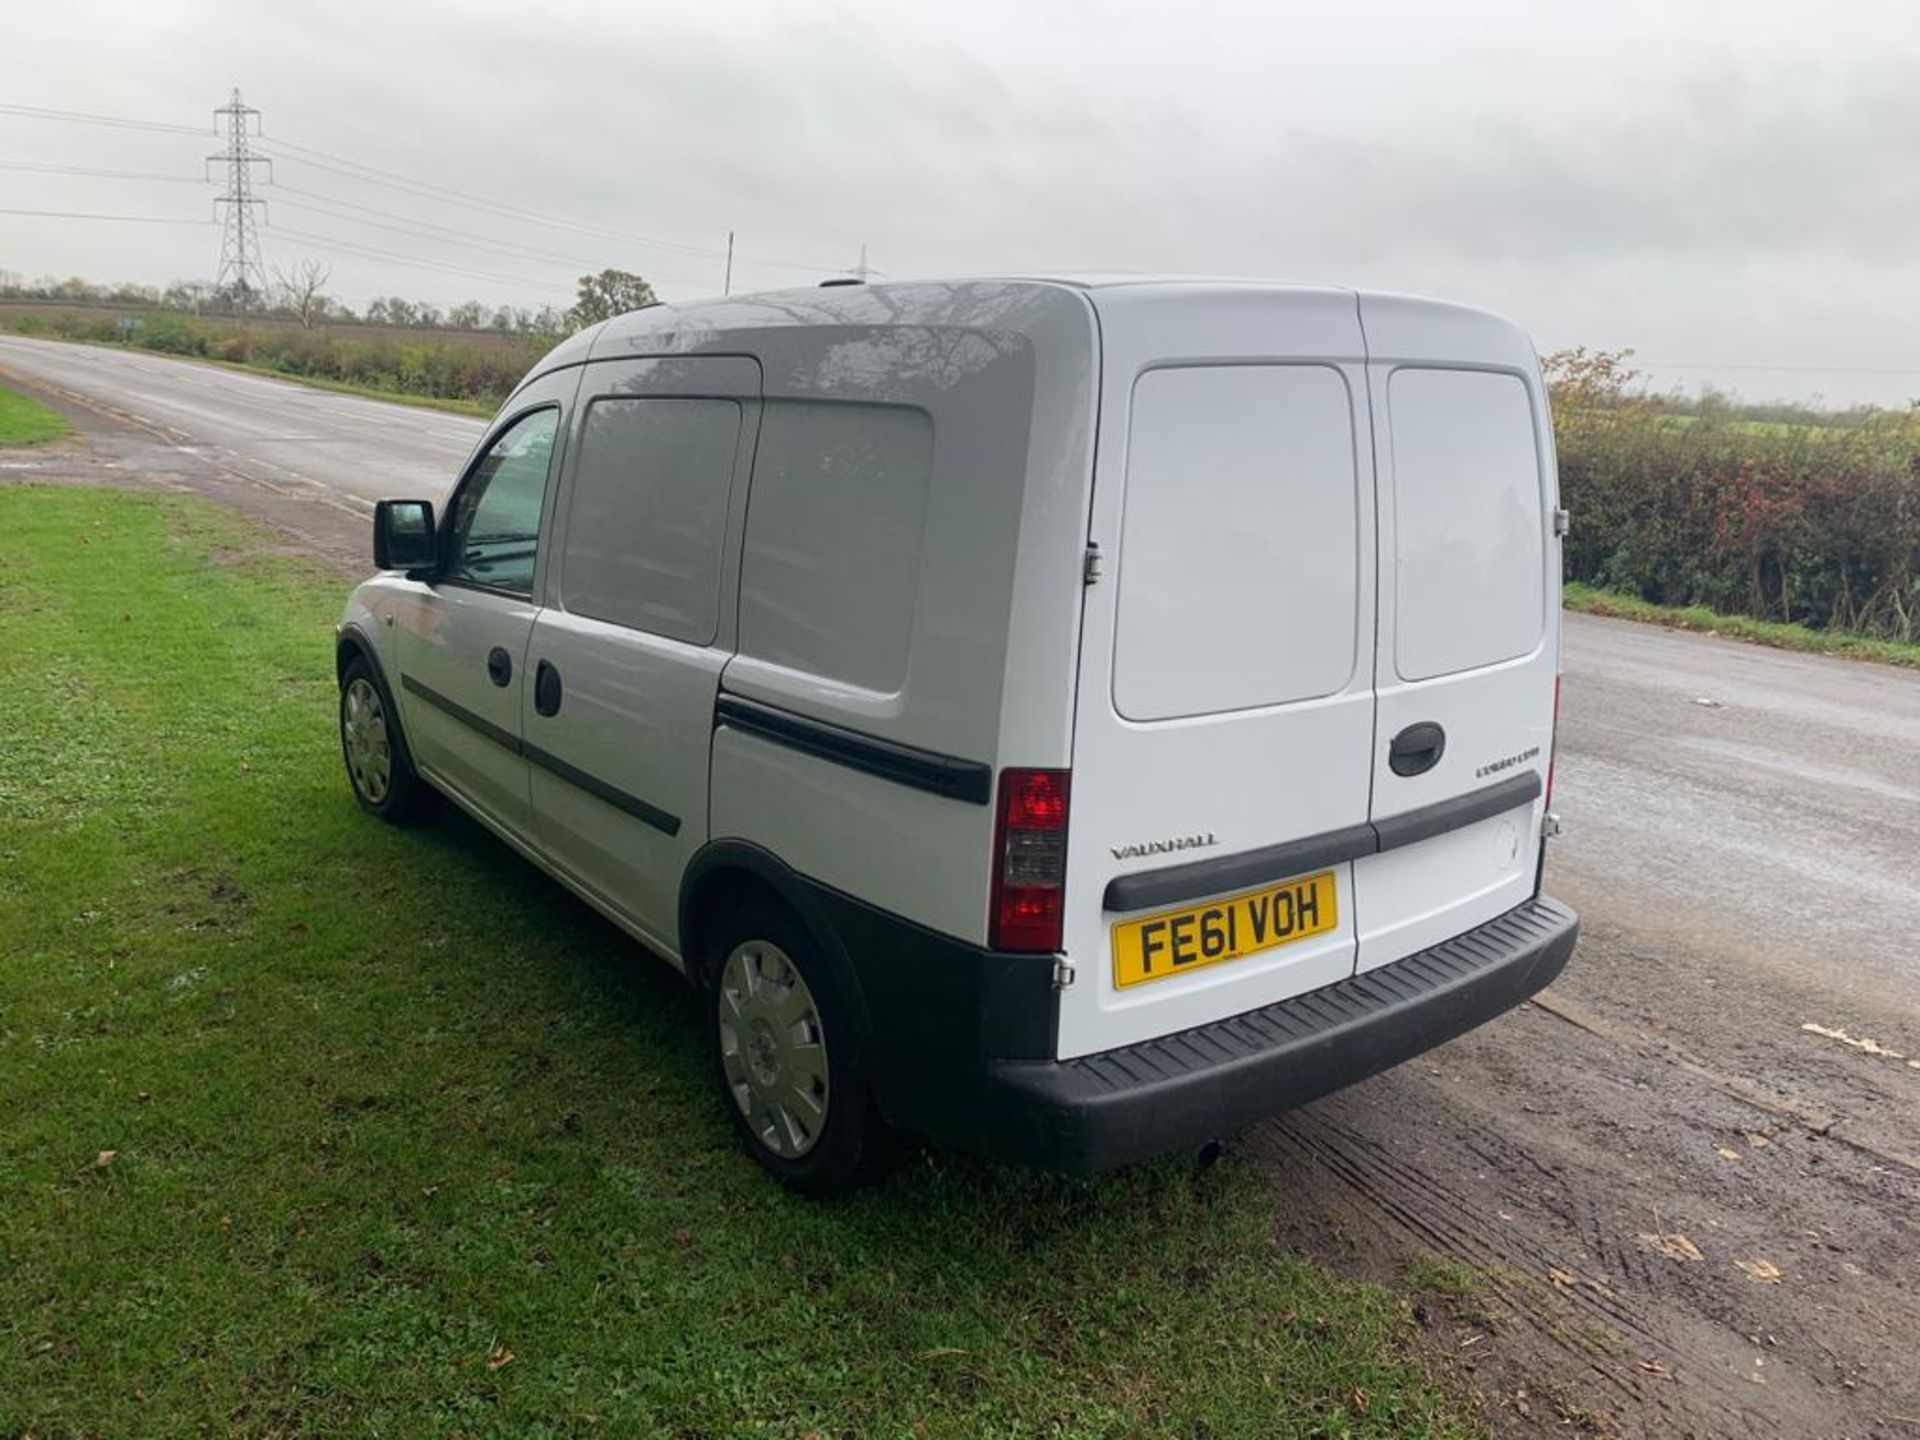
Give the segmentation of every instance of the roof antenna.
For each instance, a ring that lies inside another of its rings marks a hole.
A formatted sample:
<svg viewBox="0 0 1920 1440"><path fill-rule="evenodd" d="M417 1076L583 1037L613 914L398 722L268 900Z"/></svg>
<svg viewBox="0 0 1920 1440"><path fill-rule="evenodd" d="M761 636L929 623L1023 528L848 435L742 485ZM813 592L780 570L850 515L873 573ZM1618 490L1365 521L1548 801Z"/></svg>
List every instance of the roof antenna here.
<svg viewBox="0 0 1920 1440"><path fill-rule="evenodd" d="M858 263L851 269L849 276L833 278L820 282L820 288L828 288L857 285L865 285L873 271L868 262L867 245L863 242L860 247Z"/></svg>

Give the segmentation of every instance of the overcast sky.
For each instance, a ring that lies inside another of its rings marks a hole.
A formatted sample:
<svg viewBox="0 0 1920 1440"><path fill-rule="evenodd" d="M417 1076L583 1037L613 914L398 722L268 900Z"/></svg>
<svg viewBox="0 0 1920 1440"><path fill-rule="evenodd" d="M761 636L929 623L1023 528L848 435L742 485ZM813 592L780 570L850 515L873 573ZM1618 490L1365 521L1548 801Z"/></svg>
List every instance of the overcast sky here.
<svg viewBox="0 0 1920 1440"><path fill-rule="evenodd" d="M738 232L735 291L812 283L860 254L887 277L1062 269L1247 274L1414 291L1486 305L1520 321L1541 345L1632 346L1659 384L1711 382L1746 393L1899 403L1920 395L1920 3L1376 0L1365 6L1160 0L1150 4L719 3L516 4L340 0L294 6L210 0L13 0L5 103L200 126L235 84L263 112L264 148L278 145L263 240L270 263L326 259L335 293L357 308L376 292L430 299L567 303L575 274L609 264L646 273L669 300L719 292L727 229ZM215 187L197 181L214 137L0 115L0 208L205 219ZM0 271L156 282L212 276L219 254L215 227L0 215ZM421 184L481 196L572 228L470 208L420 190ZM188 183L53 173L20 163L191 176ZM405 182L374 184L366 165Z"/></svg>

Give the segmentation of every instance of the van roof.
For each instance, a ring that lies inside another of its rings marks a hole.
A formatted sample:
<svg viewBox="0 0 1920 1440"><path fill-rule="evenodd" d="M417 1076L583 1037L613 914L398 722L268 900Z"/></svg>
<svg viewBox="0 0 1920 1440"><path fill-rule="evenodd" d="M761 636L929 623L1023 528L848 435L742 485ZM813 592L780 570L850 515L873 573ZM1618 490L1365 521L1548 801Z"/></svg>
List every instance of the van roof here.
<svg viewBox="0 0 1920 1440"><path fill-rule="evenodd" d="M1532 357L1532 344L1512 322L1480 308L1389 292L1267 279L1170 274L1062 272L951 277L806 287L656 305L619 315L565 339L536 367L535 374L562 364L632 353L637 345L692 350L711 346L722 333L786 327L905 325L1023 328L1003 305L1009 291L1076 292L1099 308L1099 294L1150 302L1149 291L1160 290L1171 300L1182 291L1291 293L1308 298L1349 297L1366 312L1370 338L1388 339L1386 331L1445 332L1455 345L1472 336L1468 350L1512 359ZM1381 353L1403 352L1404 347L1390 342Z"/></svg>

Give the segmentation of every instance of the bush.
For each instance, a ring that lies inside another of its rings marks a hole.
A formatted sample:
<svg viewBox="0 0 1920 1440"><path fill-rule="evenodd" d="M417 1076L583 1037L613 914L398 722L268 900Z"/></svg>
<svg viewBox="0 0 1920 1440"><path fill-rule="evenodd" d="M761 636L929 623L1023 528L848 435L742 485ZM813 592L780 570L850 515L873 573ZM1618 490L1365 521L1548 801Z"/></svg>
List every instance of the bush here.
<svg viewBox="0 0 1920 1440"><path fill-rule="evenodd" d="M1565 552L1568 578L1665 605L1704 605L1714 610L1910 642L1920 635L1920 418L1889 412L1853 417L1843 426L1757 422L1721 407L1678 418L1629 393L1622 357L1571 352L1549 358L1562 497L1574 517Z"/></svg>
<svg viewBox="0 0 1920 1440"><path fill-rule="evenodd" d="M211 337L206 327L190 317L157 310L141 317L132 333L133 343L145 348L171 354L203 356L208 353Z"/></svg>

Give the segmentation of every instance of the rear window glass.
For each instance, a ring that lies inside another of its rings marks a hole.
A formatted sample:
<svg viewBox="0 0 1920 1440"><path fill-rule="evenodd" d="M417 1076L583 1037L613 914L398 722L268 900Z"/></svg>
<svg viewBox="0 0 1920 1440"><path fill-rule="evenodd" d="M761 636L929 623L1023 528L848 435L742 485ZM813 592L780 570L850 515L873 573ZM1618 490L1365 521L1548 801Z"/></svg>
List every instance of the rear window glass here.
<svg viewBox="0 0 1920 1440"><path fill-rule="evenodd" d="M1130 422L1114 660L1114 703L1123 717L1147 721L1252 708L1330 695L1345 688L1355 667L1359 563L1356 476L1351 399L1342 375L1328 366L1278 365L1172 368L1149 371L1135 384Z"/></svg>
<svg viewBox="0 0 1920 1440"><path fill-rule="evenodd" d="M593 401L586 413L569 507L562 573L562 603L568 611L689 643L708 644L716 637L722 545L742 420L741 405L726 399L606 398Z"/></svg>
<svg viewBox="0 0 1920 1440"><path fill-rule="evenodd" d="M924 412L914 408L821 402L771 402L765 407L751 485L740 594L740 651L755 658L878 693L895 693L905 682L932 462L932 422Z"/></svg>
<svg viewBox="0 0 1920 1440"><path fill-rule="evenodd" d="M1395 669L1402 679L1418 680L1493 664L1528 653L1541 641L1545 623L1541 483L1530 402L1524 382L1510 374L1429 368L1395 370L1388 383L1396 544Z"/></svg>

